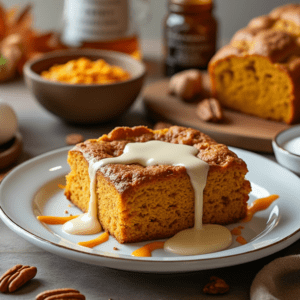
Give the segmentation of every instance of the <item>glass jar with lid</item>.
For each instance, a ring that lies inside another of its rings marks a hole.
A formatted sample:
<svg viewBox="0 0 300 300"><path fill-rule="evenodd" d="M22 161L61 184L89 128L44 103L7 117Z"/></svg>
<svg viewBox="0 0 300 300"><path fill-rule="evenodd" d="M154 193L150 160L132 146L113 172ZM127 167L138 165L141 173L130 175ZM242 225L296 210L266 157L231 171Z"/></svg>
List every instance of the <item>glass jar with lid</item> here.
<svg viewBox="0 0 300 300"><path fill-rule="evenodd" d="M212 0L168 0L168 13L164 21L164 30L163 34L164 40L164 55L165 75L170 76L180 71L193 68L203 70L207 69L208 64L211 58L214 54L216 50L217 28L217 21L213 14L214 5Z"/></svg>
<svg viewBox="0 0 300 300"><path fill-rule="evenodd" d="M137 27L137 22L143 22L148 18L150 13L149 8L149 0L141 0L137 1L129 0L65 0L63 14L63 27L61 37L61 42L68 47L85 48L93 48L98 49L119 51L129 54L138 59L142 58Z"/></svg>

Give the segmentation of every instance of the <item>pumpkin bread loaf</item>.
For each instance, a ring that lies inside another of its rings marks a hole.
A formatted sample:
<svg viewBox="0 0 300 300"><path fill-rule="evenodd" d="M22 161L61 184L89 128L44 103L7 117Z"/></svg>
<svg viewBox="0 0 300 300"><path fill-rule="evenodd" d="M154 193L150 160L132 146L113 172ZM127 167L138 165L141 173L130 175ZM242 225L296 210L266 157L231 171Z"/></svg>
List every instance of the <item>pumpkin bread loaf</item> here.
<svg viewBox="0 0 300 300"><path fill-rule="evenodd" d="M289 4L275 9L268 15L264 15L251 20L247 27L240 30L234 35L230 43L219 50L211 60L209 66L209 71L213 94L221 103L225 107L262 118L280 121L290 124L300 121L300 4Z"/></svg>
<svg viewBox="0 0 300 300"><path fill-rule="evenodd" d="M138 164L108 164L97 171L96 191L98 204L98 216L103 229L111 234L121 243L136 242L170 237L182 230L194 226L194 191L185 167L161 165L144 167ZM105 158L120 156L127 143L155 140L171 143L184 144L196 147L199 151L197 157L209 164L209 169L206 186L204 190L203 217L203 223L229 224L244 218L246 214L248 195L251 189L250 184L245 178L247 167L244 161L222 144L217 143L206 135L196 130L174 126L166 129L152 130L142 126L132 128L124 127L115 128L112 132L97 139L88 140L75 146L68 154L68 162L72 170L66 177L67 182L65 192L66 197L84 212L88 210L90 194L90 180L88 170L90 157L97 160Z"/></svg>

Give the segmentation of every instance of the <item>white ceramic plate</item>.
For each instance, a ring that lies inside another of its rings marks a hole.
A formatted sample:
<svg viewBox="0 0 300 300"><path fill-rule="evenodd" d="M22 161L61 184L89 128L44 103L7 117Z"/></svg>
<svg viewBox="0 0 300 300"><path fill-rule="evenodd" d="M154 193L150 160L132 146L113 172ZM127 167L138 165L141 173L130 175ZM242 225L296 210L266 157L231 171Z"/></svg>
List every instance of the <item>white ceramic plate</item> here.
<svg viewBox="0 0 300 300"><path fill-rule="evenodd" d="M69 147L53 151L30 160L15 168L3 181L0 186L0 215L5 224L22 237L39 247L61 256L78 261L112 268L142 272L156 272L160 273L183 272L217 268L239 264L255 260L274 253L290 245L300 237L299 221L300 207L299 194L300 179L295 175L274 162L258 155L247 151L234 148L230 148L247 162L249 172L247 177L251 182L253 191L250 196L250 201L273 194L279 194L280 198L273 203L267 210L257 213L249 223L233 224L227 227L231 229L239 225L243 225L242 236L249 242L245 245L241 245L235 241L228 249L218 252L203 255L189 256L180 256L164 252L162 249L154 251L151 258L140 258L131 256L132 251L146 243L126 244L120 245L114 238L110 237L109 241L92 249L78 246L77 242L91 239L95 236L72 236L61 231L62 225L44 225L36 219L36 215L49 215L64 216L67 209L69 213L76 214L81 213L77 208L68 206L69 202L64 197L63 190L58 187L58 183L65 184L64 176L70 171L67 162L67 152ZM120 250L112 250L115 246Z"/></svg>

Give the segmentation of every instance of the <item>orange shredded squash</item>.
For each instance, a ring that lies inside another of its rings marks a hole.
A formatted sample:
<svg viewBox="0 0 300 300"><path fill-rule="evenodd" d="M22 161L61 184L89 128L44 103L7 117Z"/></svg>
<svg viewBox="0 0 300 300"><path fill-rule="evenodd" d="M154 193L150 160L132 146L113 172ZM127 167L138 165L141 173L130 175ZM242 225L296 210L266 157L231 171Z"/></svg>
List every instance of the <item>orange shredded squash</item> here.
<svg viewBox="0 0 300 300"><path fill-rule="evenodd" d="M240 235L241 233L241 229L237 227L236 227L232 229L231 232L232 235Z"/></svg>
<svg viewBox="0 0 300 300"><path fill-rule="evenodd" d="M273 202L279 198L279 196L275 194L267 197L256 199L247 209L247 214L245 218L244 217L243 222L247 222L251 220L254 214L259 211L267 209Z"/></svg>
<svg viewBox="0 0 300 300"><path fill-rule="evenodd" d="M70 220L77 218L80 215L75 215L73 216L58 217L56 216L37 216L37 219L42 222L47 224L54 225L58 225L63 224Z"/></svg>
<svg viewBox="0 0 300 300"><path fill-rule="evenodd" d="M45 78L45 79L73 84L107 84L127 80L131 77L128 72L120 67L110 65L102 59L94 61L84 57L80 58L75 60L71 60L64 64L55 65L51 67L48 71L42 71L41 76Z"/></svg>
<svg viewBox="0 0 300 300"><path fill-rule="evenodd" d="M140 248L132 252L132 256L141 257L151 257L152 255L152 251L156 250L157 249L163 249L164 245L164 242L154 242L147 244Z"/></svg>
<svg viewBox="0 0 300 300"><path fill-rule="evenodd" d="M78 245L86 247L92 248L107 241L109 238L109 234L106 232L105 232L98 237L94 239L87 241L83 242L79 242Z"/></svg>
<svg viewBox="0 0 300 300"><path fill-rule="evenodd" d="M238 236L236 239L236 241L243 245L246 244L247 244L247 242L242 236Z"/></svg>

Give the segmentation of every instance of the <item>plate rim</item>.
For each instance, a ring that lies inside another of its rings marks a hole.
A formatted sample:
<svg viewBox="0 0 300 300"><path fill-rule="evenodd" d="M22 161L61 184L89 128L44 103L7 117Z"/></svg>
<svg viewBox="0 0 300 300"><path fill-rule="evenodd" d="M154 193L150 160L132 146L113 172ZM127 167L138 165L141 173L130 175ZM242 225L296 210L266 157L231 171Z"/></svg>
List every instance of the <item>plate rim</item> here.
<svg viewBox="0 0 300 300"><path fill-rule="evenodd" d="M279 251L287 247L297 240L296 236L300 231L300 227L288 235L283 237L279 240L272 243L256 249L251 249L244 252L202 259L202 260L198 258L185 260L152 260L144 258L134 257L127 257L111 256L100 253L91 253L82 251L62 245L56 243L27 230L11 219L9 215L4 211L0 198L0 217L4 224L16 233L30 242L37 246L40 242L44 251L53 252L44 248L46 245L81 255L90 257L96 257L100 259L105 259L121 261L125 261L131 263L142 263L159 265L162 264L174 264L178 263L185 264L214 261L218 261L235 257L247 256L247 255L265 251L269 248L275 248L280 244L287 242L289 239L289 243L270 253L266 254L263 253L255 258L249 258L242 263L247 262L256 260ZM0 196L3 191L3 187L7 181L15 175L21 169L39 160L46 158L51 158L51 156L69 151L72 147L69 146L60 148L41 154L22 163L16 167L4 178L0 184ZM264 157L256 153L246 150L234 147L229 147L229 149L233 151L237 150L241 152L267 160L271 164L283 169L295 177L300 182L300 178L290 171L284 168L275 162ZM236 263L232 262L228 264L223 264L222 267L242 264L238 259ZM168 273L168 272L145 270L138 270L141 272L151 272ZM192 269L192 271L196 270L211 269L217 268L221 266L207 268L200 268ZM177 270L175 272L188 272L190 271L185 269L183 271ZM56 256L61 254L55 252ZM127 268L119 268L123 270Z"/></svg>

